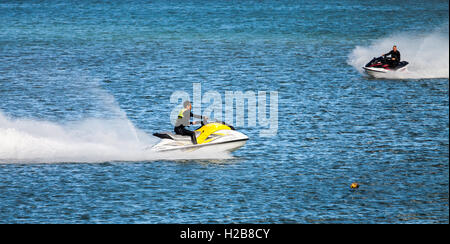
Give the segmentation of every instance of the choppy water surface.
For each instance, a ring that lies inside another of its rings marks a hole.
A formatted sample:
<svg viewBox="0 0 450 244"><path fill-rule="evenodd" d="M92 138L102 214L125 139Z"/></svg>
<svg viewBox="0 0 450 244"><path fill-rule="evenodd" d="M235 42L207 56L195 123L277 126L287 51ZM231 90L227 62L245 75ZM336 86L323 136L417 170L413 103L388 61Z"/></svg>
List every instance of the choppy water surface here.
<svg viewBox="0 0 450 244"><path fill-rule="evenodd" d="M363 2L347 1L299 1L251 1L227 3L219 1L169 2L163 1L119 3L49 1L0 3L0 223L448 223L449 121L448 84L448 1ZM260 137L260 128L245 125L237 129L251 137L246 146L230 155L209 155L206 159L154 154L142 149L159 141L151 135L154 131L171 130L169 115L175 105L169 102L174 91L193 92L193 83L201 83L202 92L215 91L223 96L226 91L278 91L278 132L276 137ZM409 73L394 79L371 79L361 73L360 66L373 57L388 51L396 43L404 58L411 63ZM352 181L360 184L359 189L349 190Z"/></svg>

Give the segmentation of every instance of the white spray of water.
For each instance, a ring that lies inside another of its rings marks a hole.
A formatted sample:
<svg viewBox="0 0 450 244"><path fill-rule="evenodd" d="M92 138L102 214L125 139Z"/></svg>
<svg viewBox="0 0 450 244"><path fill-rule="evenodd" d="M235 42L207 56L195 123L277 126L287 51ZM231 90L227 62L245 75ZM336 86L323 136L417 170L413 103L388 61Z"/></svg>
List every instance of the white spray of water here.
<svg viewBox="0 0 450 244"><path fill-rule="evenodd" d="M399 79L418 79L441 78L449 78L449 50L448 23L441 28L436 29L430 33L423 34L411 33L400 33L384 38L376 40L368 46L357 46L349 56L348 63L357 69L360 73L364 73L362 67L374 57L378 57L392 49L392 45L396 45L401 53L401 59L410 62L406 71L393 74L386 78Z"/></svg>
<svg viewBox="0 0 450 244"><path fill-rule="evenodd" d="M144 141L148 141L144 133L142 136L142 142L136 141L128 127L128 124L122 120L106 120L90 119L79 122L63 125L57 124L52 122L23 119L11 119L4 116L0 112L0 159L5 161L24 162L80 162L118 160L134 159L141 158L139 148L143 148L145 145Z"/></svg>

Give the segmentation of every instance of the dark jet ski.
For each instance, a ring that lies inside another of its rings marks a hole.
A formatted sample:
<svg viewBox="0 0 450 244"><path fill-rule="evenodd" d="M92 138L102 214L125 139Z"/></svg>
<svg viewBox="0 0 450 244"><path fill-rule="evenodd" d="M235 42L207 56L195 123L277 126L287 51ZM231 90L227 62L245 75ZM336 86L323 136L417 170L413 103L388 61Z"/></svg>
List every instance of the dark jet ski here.
<svg viewBox="0 0 450 244"><path fill-rule="evenodd" d="M384 77L389 74L391 74L395 72L401 72L405 71L407 66L409 63L406 61L402 61L400 62L395 66L392 65L393 62L388 58L384 56L381 56L377 58L375 57L368 63L363 68L367 74L373 77L380 78L380 77Z"/></svg>

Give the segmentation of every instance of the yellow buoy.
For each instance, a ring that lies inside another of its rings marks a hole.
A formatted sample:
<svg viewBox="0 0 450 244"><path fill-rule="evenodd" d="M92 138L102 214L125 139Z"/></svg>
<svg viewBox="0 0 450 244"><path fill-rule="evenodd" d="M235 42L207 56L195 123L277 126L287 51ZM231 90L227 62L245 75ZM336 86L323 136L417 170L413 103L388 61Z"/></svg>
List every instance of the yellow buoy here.
<svg viewBox="0 0 450 244"><path fill-rule="evenodd" d="M351 184L350 187L350 188L355 189L353 188L358 188L359 186L359 184L355 182Z"/></svg>

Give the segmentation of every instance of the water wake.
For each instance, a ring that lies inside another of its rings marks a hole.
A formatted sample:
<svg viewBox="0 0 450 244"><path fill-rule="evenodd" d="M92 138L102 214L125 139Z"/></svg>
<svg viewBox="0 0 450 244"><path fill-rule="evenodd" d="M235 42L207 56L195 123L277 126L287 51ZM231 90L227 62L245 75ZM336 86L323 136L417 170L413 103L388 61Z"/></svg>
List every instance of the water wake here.
<svg viewBox="0 0 450 244"><path fill-rule="evenodd" d="M0 113L0 161L13 162L93 162L117 160L132 160L145 159L142 149L151 142L151 138L148 138L145 134L134 128L130 128L128 122L118 119L112 120L89 119L79 122L71 123L63 125L51 122L26 119L14 119L8 118ZM134 131L138 132L140 138L136 141Z"/></svg>
<svg viewBox="0 0 450 244"><path fill-rule="evenodd" d="M397 45L402 55L402 60L409 61L409 66L405 72L393 74L390 78L397 79L420 79L443 78L449 78L449 48L448 23L442 27L437 29L430 33L400 33L384 38L376 40L368 46L357 46L349 56L348 63L357 69L360 73L364 73L362 67L374 57L378 57L392 49L392 45Z"/></svg>

